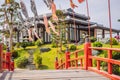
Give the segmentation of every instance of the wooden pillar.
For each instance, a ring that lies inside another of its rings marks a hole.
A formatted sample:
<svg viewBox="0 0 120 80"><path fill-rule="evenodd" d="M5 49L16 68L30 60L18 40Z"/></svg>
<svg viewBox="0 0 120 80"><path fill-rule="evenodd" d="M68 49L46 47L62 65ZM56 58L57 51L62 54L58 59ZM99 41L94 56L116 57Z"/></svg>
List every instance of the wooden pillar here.
<svg viewBox="0 0 120 80"><path fill-rule="evenodd" d="M98 29L94 28L94 37L97 38L97 30Z"/></svg>
<svg viewBox="0 0 120 80"><path fill-rule="evenodd" d="M105 38L105 30L102 30L102 38Z"/></svg>

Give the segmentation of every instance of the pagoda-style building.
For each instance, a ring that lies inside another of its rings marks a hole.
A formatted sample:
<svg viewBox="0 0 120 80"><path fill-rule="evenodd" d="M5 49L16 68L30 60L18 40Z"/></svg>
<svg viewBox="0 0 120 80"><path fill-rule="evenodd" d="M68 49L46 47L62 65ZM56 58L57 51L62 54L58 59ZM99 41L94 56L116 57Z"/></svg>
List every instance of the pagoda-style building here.
<svg viewBox="0 0 120 80"><path fill-rule="evenodd" d="M69 41L75 42L76 41L78 42L79 41L82 39L82 34L88 34L88 21L90 18L84 15L77 13L74 12L74 19L73 16L73 10L69 8L70 9L64 10L63 11L63 12L66 17L65 19L67 24L68 24L67 28L68 32L68 34L65 34ZM90 22L89 25L90 23L90 36L93 36L97 38L107 38L108 36L107 37L108 33L110 36L110 28L108 28L104 26L94 22ZM37 31L38 35L42 38L45 43L47 43L51 42L51 36L49 35L48 34L45 30L45 27L43 23L43 15L39 15L38 19L40 20L38 24L37 25ZM23 38L28 37L27 31L25 30L21 30L23 31L19 34L22 35ZM118 30L112 29L113 34L118 35L119 35L120 31L120 30ZM52 14L50 13L46 14L46 15L48 19L50 18ZM30 18L31 21L33 18ZM75 26L74 24L75 22ZM76 27L76 31L75 29ZM76 39L75 38L76 35Z"/></svg>

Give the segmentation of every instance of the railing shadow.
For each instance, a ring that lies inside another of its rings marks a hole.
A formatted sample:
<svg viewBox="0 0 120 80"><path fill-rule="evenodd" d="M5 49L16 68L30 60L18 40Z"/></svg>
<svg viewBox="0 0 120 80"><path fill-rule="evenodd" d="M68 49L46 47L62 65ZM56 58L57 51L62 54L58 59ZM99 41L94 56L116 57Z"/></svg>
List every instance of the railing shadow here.
<svg viewBox="0 0 120 80"><path fill-rule="evenodd" d="M6 80L7 75L9 74L8 79L8 80L12 80L13 72L6 71L4 72L3 72L0 78L0 80Z"/></svg>

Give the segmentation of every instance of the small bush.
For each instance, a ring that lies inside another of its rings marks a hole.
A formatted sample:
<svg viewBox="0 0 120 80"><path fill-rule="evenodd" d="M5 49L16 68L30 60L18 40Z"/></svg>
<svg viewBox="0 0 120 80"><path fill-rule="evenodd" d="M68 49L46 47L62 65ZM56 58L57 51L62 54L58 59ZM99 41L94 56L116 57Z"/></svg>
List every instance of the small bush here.
<svg viewBox="0 0 120 80"><path fill-rule="evenodd" d="M93 47L102 47L104 45L100 42L94 42L93 45ZM97 50L101 53L103 51L101 50Z"/></svg>
<svg viewBox="0 0 120 80"><path fill-rule="evenodd" d="M38 55L34 55L34 62L36 66L36 68L39 68L42 63L42 57L41 56L37 54Z"/></svg>
<svg viewBox="0 0 120 80"><path fill-rule="evenodd" d="M27 42L22 42L21 45L21 47L25 49L28 45Z"/></svg>
<svg viewBox="0 0 120 80"><path fill-rule="evenodd" d="M55 41L53 41L51 45L52 48L57 48L57 45Z"/></svg>
<svg viewBox="0 0 120 80"><path fill-rule="evenodd" d="M117 38L112 38L112 45L118 45L120 43L115 39ZM109 39L106 44L110 44L110 39Z"/></svg>
<svg viewBox="0 0 120 80"><path fill-rule="evenodd" d="M76 50L77 49L76 45L71 45L70 48L70 50Z"/></svg>
<svg viewBox="0 0 120 80"><path fill-rule="evenodd" d="M36 44L33 42L27 42L27 44L26 42L27 46L34 46Z"/></svg>
<svg viewBox="0 0 120 80"><path fill-rule="evenodd" d="M16 43L15 47L16 46L18 49L21 45L21 44L20 42Z"/></svg>
<svg viewBox="0 0 120 80"><path fill-rule="evenodd" d="M91 42L93 42L97 41L97 38L93 37L90 37Z"/></svg>
<svg viewBox="0 0 120 80"><path fill-rule="evenodd" d="M25 57L20 57L16 59L15 62L15 63L18 68L25 68L28 63L28 59Z"/></svg>
<svg viewBox="0 0 120 80"><path fill-rule="evenodd" d="M41 46L42 42L41 44L40 40L38 40L34 43L36 44L34 45Z"/></svg>
<svg viewBox="0 0 120 80"><path fill-rule="evenodd" d="M102 47L104 45L100 42L94 42L93 45L93 47Z"/></svg>
<svg viewBox="0 0 120 80"><path fill-rule="evenodd" d="M15 59L19 57L19 55L17 51L13 50L12 53L12 57Z"/></svg>

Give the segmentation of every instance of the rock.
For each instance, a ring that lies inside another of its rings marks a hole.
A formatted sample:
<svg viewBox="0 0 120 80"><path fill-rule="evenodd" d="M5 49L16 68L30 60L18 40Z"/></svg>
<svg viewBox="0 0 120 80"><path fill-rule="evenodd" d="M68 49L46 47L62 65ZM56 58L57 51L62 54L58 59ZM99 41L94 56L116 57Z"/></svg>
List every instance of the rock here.
<svg viewBox="0 0 120 80"><path fill-rule="evenodd" d="M40 52L47 52L51 50L50 48L40 48Z"/></svg>
<svg viewBox="0 0 120 80"><path fill-rule="evenodd" d="M99 54L100 52L97 50L92 50L92 55L94 56Z"/></svg>

